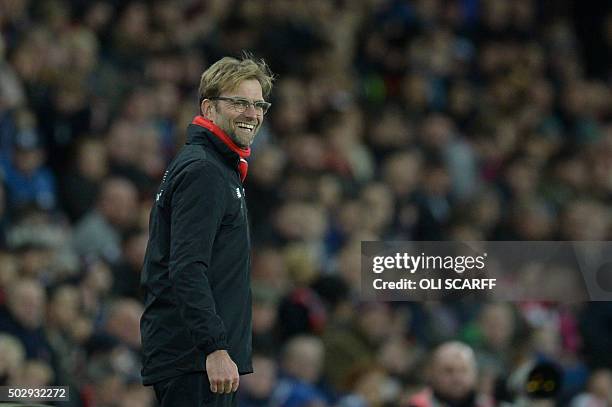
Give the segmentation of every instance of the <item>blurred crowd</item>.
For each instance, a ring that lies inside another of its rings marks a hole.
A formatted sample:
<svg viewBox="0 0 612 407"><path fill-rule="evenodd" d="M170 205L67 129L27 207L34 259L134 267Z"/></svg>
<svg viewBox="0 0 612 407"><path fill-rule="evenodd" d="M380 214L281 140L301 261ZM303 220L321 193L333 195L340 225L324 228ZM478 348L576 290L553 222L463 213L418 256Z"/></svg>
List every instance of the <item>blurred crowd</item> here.
<svg viewBox="0 0 612 407"><path fill-rule="evenodd" d="M575 407L612 405L612 303L491 303L481 302L367 303L359 301L361 240L612 240L612 14L603 2L536 0L0 0L0 383L24 386L69 385L72 398L64 407L154 407L152 391L140 385L139 318L142 311L138 281L146 244L149 208L162 173L184 141L186 126L197 112L197 86L202 71L220 57L248 50L266 59L277 78L265 124L255 142L246 186L253 237L254 361L256 373L242 378L239 405L247 407L338 406L342 407L427 406L442 401L452 406L485 406L526 397L535 389L523 386L527 367L551 361L560 372L556 403Z"/></svg>

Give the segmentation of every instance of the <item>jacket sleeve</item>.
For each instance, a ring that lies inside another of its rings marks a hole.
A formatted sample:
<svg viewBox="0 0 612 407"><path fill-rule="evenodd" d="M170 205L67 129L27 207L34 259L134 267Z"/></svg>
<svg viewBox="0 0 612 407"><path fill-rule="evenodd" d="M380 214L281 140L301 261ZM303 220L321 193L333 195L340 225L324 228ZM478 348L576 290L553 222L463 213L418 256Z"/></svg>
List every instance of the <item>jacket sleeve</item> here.
<svg viewBox="0 0 612 407"><path fill-rule="evenodd" d="M226 200L226 184L219 169L207 162L196 162L188 165L175 180L171 201L171 241L169 265L169 275L178 303L180 315L186 324L196 346L207 355L216 350L228 348L225 327L215 308L215 304L207 272L210 265L213 243L225 210Z"/></svg>

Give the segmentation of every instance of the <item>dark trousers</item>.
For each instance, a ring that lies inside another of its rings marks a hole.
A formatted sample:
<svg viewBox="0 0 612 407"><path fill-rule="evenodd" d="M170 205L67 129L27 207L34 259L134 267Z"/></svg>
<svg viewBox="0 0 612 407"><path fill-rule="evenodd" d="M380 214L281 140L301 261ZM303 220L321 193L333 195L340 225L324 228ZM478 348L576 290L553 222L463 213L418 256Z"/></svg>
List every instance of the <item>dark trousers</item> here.
<svg viewBox="0 0 612 407"><path fill-rule="evenodd" d="M195 372L182 375L158 382L153 385L156 396L160 407L234 407L237 405L236 398L236 393L222 394L216 394L211 392L208 378L205 372Z"/></svg>

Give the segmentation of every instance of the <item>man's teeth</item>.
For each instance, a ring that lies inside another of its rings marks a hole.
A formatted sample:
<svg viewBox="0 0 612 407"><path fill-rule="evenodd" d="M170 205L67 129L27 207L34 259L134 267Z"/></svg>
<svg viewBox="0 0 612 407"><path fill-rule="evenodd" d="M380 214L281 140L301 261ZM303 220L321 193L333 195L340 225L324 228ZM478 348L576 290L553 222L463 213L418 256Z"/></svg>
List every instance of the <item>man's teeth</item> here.
<svg viewBox="0 0 612 407"><path fill-rule="evenodd" d="M253 131L255 127L255 126L251 124L245 123L239 122L241 123L237 123L237 126L243 129L250 130L248 131Z"/></svg>

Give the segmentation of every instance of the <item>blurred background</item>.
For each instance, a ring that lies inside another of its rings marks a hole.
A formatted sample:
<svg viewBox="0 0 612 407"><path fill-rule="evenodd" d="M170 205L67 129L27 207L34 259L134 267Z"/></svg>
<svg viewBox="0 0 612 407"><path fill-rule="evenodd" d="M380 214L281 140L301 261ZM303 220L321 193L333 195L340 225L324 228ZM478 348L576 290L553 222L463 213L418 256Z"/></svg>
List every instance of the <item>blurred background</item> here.
<svg viewBox="0 0 612 407"><path fill-rule="evenodd" d="M428 389L457 401L477 391L479 400L451 405L489 405L529 396L524 371L535 363L552 362L561 379L554 379L557 405L600 406L612 404L612 303L487 303L483 302L363 303L359 301L361 240L612 240L612 14L605 2L558 0L148 0L0 0L0 385L71 385L71 400L57 405L81 407L154 407L153 393L139 383L139 319L142 309L138 281L146 243L149 209L161 174L184 141L186 127L198 110L197 88L202 70L221 57L247 50L266 59L277 76L265 125L255 142L246 185L253 237L254 359L256 373L241 379L240 405L250 407L344 406L349 407L418 406ZM430 351L447 340L461 340L474 350L478 373L473 381L462 364L444 369Z"/></svg>

